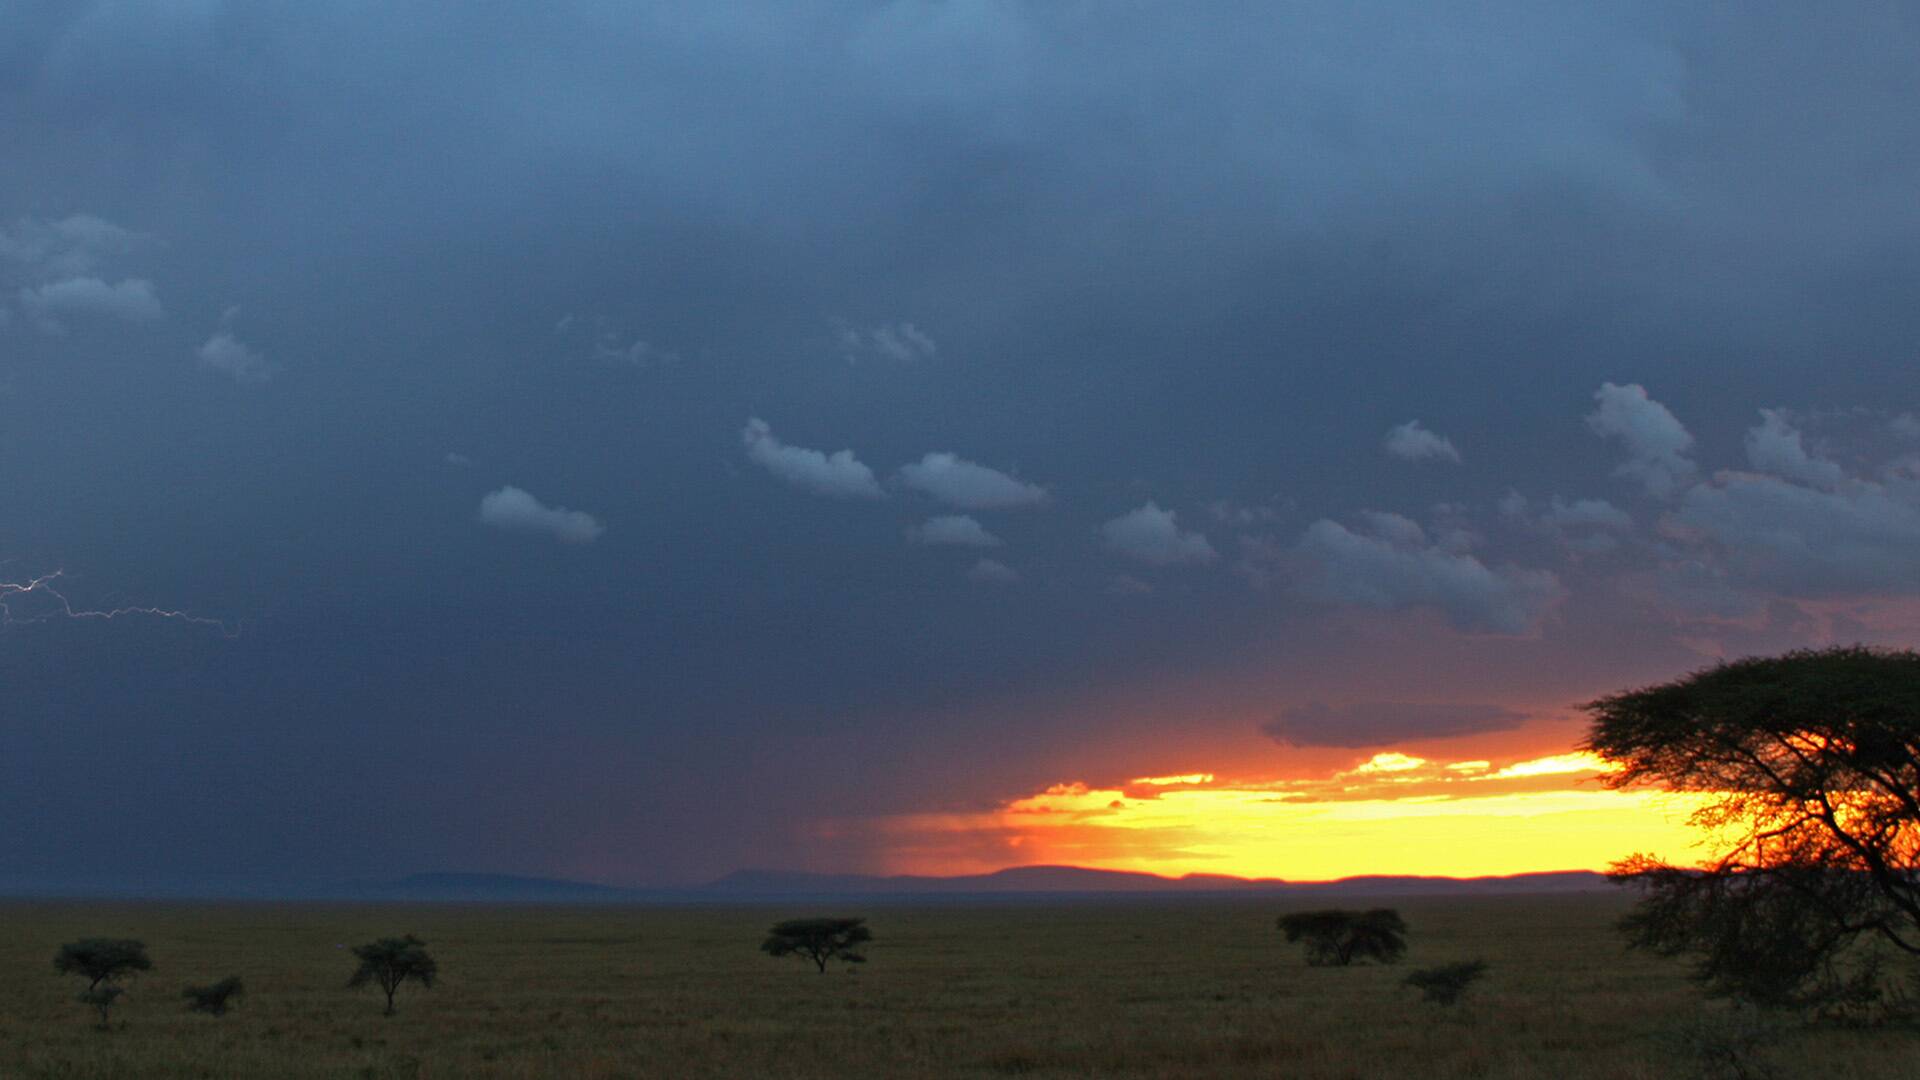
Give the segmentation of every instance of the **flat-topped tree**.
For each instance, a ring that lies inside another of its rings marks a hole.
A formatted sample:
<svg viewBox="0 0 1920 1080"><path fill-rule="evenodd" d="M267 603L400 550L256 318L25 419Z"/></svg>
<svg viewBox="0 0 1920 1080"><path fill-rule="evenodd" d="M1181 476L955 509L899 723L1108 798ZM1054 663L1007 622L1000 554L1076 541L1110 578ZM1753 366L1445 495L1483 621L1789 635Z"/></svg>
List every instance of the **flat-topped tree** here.
<svg viewBox="0 0 1920 1080"><path fill-rule="evenodd" d="M847 963L863 963L866 958L855 951L858 946L873 939L871 933L864 925L864 918L810 918L784 921L774 926L760 948L775 958L798 954L814 962L820 973L824 973L830 960L838 959Z"/></svg>
<svg viewBox="0 0 1920 1080"><path fill-rule="evenodd" d="M1407 928L1397 911L1390 909L1352 910L1325 909L1293 913L1280 917L1277 924L1289 943L1305 940L1310 966L1349 966L1357 960L1373 960L1383 963L1395 963L1407 949L1404 938Z"/></svg>
<svg viewBox="0 0 1920 1080"><path fill-rule="evenodd" d="M386 938L352 949L360 964L348 983L349 988L357 988L371 982L377 984L386 994L385 1015L393 1015L396 990L405 982L414 980L430 990L437 976L437 964L424 948L426 943L411 934L398 938Z"/></svg>
<svg viewBox="0 0 1920 1080"><path fill-rule="evenodd" d="M1852 646L1728 661L1664 684L1614 694L1584 706L1593 720L1585 747L1618 765L1606 782L1615 789L1642 786L1688 793L1698 800L1693 819L1717 852L1699 866L1674 865L1640 854L1613 866L1613 880L1638 887L1641 899L1622 926L1635 946L1696 959L1696 976L1711 992L1766 1006L1845 1010L1876 1000L1883 990L1877 950L1920 959L1920 652Z"/></svg>
<svg viewBox="0 0 1920 1080"><path fill-rule="evenodd" d="M132 939L91 938L63 944L52 962L58 973L78 975L88 980L88 987L79 994L79 1001L98 1010L102 1029L108 1025L110 1008L125 989L116 984L122 977L153 969L143 942Z"/></svg>

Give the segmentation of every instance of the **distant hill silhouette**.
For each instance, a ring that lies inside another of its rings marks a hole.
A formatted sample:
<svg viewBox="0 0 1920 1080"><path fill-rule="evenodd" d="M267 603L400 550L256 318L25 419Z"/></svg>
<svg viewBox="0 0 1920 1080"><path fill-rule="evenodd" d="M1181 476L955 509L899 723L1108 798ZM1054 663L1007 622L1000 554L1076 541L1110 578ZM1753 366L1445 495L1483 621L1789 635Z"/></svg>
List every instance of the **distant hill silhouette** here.
<svg viewBox="0 0 1920 1080"><path fill-rule="evenodd" d="M342 898L380 900L458 902L559 903L620 903L642 899L645 894L619 887L565 880L510 875L466 873L421 873L391 881L350 883L339 888L336 893Z"/></svg>
<svg viewBox="0 0 1920 1080"><path fill-rule="evenodd" d="M1362 876L1327 882L1292 882L1280 879L1249 879L1217 874L1191 874L1176 878L1145 873L1064 866L1023 866L984 874L943 877L923 876L881 876L749 870L729 874L698 890L716 898L883 896L1047 894L1154 894L1171 895L1272 893L1346 895L1545 893L1592 891L1608 888L1604 875L1586 871L1541 872L1501 877L1461 878L1406 876Z"/></svg>
<svg viewBox="0 0 1920 1080"><path fill-rule="evenodd" d="M943 877L832 874L744 869L703 885L675 888L633 889L579 881L501 874L440 872L416 874L392 880L347 882L317 887L220 887L0 888L0 895L61 897L309 899L377 902L517 903L522 904L664 904L753 903L859 898L991 903L1023 900L1174 897L1183 896L1381 896L1535 894L1596 891L1608 888L1604 876L1582 870L1467 879L1408 876L1365 876L1326 882L1296 882L1205 874L1168 877L1147 873L1041 865L1008 868L992 873Z"/></svg>

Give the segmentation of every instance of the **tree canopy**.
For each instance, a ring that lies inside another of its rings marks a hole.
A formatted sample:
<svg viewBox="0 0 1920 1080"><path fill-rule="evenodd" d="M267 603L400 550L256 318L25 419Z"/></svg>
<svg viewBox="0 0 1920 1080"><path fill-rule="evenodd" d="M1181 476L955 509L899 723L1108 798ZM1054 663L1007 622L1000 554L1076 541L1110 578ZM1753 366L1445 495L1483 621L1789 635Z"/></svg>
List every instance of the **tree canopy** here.
<svg viewBox="0 0 1920 1080"><path fill-rule="evenodd" d="M1668 683L1616 694L1586 705L1593 721L1585 747L1619 765L1607 782L1615 788L1650 784L1704 796L1693 820L1723 848L1699 866L1681 867L1639 854L1615 866L1614 878L1642 889L1642 902L1622 925L1636 944L1670 955L1694 955L1698 977L1716 992L1774 1005L1817 1004L1870 993L1860 980L1873 972L1847 960L1853 946L1867 941L1897 953L1920 954L1920 653L1853 646L1726 662Z"/></svg>
<svg viewBox="0 0 1920 1080"><path fill-rule="evenodd" d="M1396 910L1383 908L1363 911L1328 909L1292 913L1279 918L1278 925L1289 943L1305 940L1309 965L1314 966L1347 966L1358 960L1373 960L1383 963L1395 963L1405 952L1406 925Z"/></svg>
<svg viewBox="0 0 1920 1080"><path fill-rule="evenodd" d="M809 918L784 921L773 926L760 949L772 956L802 955L817 965L819 972L824 973L830 960L837 959L847 963L864 963L866 958L856 951L858 946L872 940L872 934L864 924L864 918Z"/></svg>
<svg viewBox="0 0 1920 1080"><path fill-rule="evenodd" d="M385 1015L394 1014L394 1000L398 987L409 980L431 989L437 976L437 963L425 950L425 942L411 934L398 938L386 938L352 949L353 953L361 963L348 982L349 987L358 987L373 981L386 995Z"/></svg>
<svg viewBox="0 0 1920 1080"><path fill-rule="evenodd" d="M63 944L54 957L53 966L60 974L73 974L89 980L78 1000L98 1010L102 1028L108 1023L110 1008L124 991L117 983L120 978L153 969L143 941L131 939L91 938Z"/></svg>

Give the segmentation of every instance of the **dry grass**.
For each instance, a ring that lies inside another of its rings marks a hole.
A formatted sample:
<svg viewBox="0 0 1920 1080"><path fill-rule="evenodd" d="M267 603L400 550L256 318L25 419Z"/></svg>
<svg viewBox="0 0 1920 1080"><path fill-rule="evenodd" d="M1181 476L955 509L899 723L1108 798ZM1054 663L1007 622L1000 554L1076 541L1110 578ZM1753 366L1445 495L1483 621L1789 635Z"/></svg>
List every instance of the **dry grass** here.
<svg viewBox="0 0 1920 1080"><path fill-rule="evenodd" d="M877 935L864 968L819 975L799 961L776 961L756 951L766 925L807 909L531 909L435 906L9 904L0 907L0 1076L95 1077L845 1077L1472 1077L1570 1080L1730 1075L1694 1049L1734 1029L1723 1011L1705 1006L1672 964L1623 952L1609 925L1621 900L1600 896L1402 902L1411 929L1408 963L1398 968L1309 969L1273 928L1283 901L1173 902L1006 907L862 909ZM1743 1063L1756 1075L1907 1079L1920 1073L1920 1036L1907 1029L1842 1030L1787 1027ZM59 942L85 936L133 936L147 941L157 969L133 983L110 1031L100 1031L49 962ZM344 989L354 963L345 946L406 931L424 936L441 965L441 986L401 990L399 1016L383 1019L378 993ZM1493 970L1461 1006L1440 1009L1399 984L1406 967L1479 957ZM225 1019L185 1013L179 987L232 973L244 977L248 996Z"/></svg>

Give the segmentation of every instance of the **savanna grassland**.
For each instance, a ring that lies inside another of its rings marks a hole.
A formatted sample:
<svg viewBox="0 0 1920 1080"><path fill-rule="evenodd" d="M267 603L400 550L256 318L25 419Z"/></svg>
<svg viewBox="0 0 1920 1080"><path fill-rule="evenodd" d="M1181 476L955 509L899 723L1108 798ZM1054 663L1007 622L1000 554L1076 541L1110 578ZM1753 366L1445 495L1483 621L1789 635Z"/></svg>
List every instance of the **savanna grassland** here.
<svg viewBox="0 0 1920 1080"><path fill-rule="evenodd" d="M1410 927L1407 961L1395 967L1309 968L1274 928L1275 915L1301 904L1277 899L962 907L837 905L832 912L867 915L875 935L867 965L820 974L798 959L774 960L756 949L767 926L781 917L818 913L807 908L621 908L13 903L0 906L0 1077L950 1077L1631 1078L1732 1075L1715 1056L1748 1025L1700 998L1673 963L1624 951L1610 927L1624 901L1607 895L1398 901ZM1920 1074L1920 1034L1910 1028L1841 1029L1775 1025L1778 1035L1739 1056L1749 1075L1906 1079ZM94 935L145 939L156 968L132 981L106 1032L75 999L79 980L55 975L50 959L61 942ZM441 969L436 988L403 987L396 1017L383 1018L377 990L347 990L352 944L408 931L425 938ZM1493 969L1462 1005L1428 1005L1400 982L1409 968L1481 956ZM184 1012L180 987L240 974L248 996L224 1019Z"/></svg>

